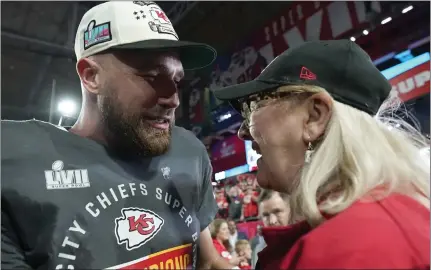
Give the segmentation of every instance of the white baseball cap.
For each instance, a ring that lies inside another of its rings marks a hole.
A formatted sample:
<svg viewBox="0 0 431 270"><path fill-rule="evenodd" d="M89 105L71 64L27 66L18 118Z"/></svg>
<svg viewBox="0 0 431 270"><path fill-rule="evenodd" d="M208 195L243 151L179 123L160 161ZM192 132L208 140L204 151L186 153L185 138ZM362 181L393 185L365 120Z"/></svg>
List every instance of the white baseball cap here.
<svg viewBox="0 0 431 270"><path fill-rule="evenodd" d="M153 50L157 51L173 50L178 52L184 69L190 70L203 68L210 65L216 59L216 53L215 49L208 45L194 42L180 41L176 32L172 24L163 11L156 3L147 1L110 1L95 6L85 13L78 27L75 42L75 53L78 60L101 52L110 49L132 49Z"/></svg>

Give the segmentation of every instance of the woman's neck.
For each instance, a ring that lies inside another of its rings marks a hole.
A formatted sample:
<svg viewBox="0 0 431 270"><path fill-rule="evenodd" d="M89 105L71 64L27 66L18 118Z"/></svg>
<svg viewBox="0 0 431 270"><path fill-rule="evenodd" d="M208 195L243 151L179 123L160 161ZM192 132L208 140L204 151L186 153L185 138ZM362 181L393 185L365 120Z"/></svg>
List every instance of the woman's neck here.
<svg viewBox="0 0 431 270"><path fill-rule="evenodd" d="M224 245L224 240L220 239L221 238L216 237L216 240L222 245Z"/></svg>

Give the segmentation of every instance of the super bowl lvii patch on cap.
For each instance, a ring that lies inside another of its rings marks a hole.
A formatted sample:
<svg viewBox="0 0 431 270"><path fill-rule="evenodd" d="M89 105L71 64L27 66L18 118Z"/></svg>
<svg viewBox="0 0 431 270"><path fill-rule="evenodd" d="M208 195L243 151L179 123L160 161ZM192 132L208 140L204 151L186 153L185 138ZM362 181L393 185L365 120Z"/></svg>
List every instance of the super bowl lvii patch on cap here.
<svg viewBox="0 0 431 270"><path fill-rule="evenodd" d="M84 49L87 49L95 45L110 41L112 40L112 38L110 22L105 22L98 25L97 25L95 20L93 20L88 24L87 29L84 33Z"/></svg>

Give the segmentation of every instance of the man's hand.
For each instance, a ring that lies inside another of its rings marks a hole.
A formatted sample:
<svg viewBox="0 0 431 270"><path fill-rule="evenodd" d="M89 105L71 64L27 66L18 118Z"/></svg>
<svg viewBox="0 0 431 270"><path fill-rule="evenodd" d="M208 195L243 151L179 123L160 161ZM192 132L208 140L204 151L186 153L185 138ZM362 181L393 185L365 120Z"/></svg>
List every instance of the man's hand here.
<svg viewBox="0 0 431 270"><path fill-rule="evenodd" d="M200 255L198 269L232 269L235 265L230 264L227 260L220 256L215 248L208 228L206 228L200 233L199 248L199 253Z"/></svg>

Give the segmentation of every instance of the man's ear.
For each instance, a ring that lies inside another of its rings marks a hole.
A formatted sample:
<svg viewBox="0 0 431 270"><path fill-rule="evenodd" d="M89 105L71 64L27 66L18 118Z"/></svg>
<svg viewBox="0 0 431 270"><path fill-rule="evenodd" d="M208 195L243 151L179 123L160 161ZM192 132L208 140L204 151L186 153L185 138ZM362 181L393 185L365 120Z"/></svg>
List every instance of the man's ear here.
<svg viewBox="0 0 431 270"><path fill-rule="evenodd" d="M83 58L79 60L78 61L76 65L77 72L83 85L87 91L96 95L100 93L101 85L100 75L101 69L100 65L97 62L90 58Z"/></svg>
<svg viewBox="0 0 431 270"><path fill-rule="evenodd" d="M313 95L306 100L307 117L305 123L303 138L305 142L312 142L316 140L323 135L326 129L328 123L332 116L333 100L327 93L323 92Z"/></svg>

